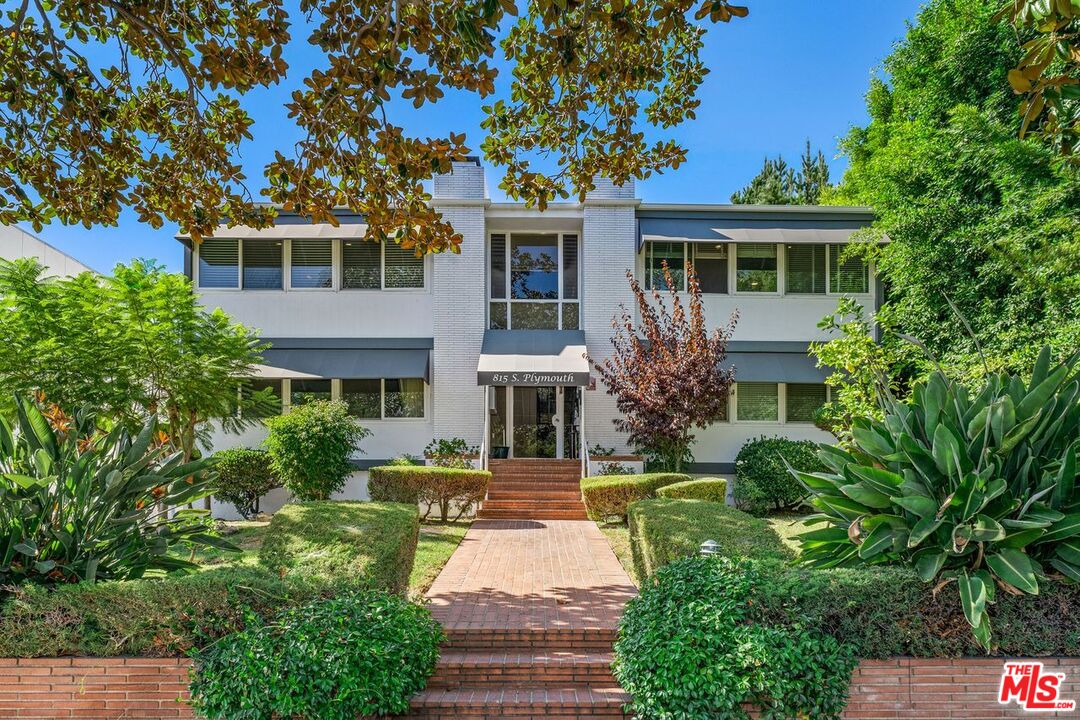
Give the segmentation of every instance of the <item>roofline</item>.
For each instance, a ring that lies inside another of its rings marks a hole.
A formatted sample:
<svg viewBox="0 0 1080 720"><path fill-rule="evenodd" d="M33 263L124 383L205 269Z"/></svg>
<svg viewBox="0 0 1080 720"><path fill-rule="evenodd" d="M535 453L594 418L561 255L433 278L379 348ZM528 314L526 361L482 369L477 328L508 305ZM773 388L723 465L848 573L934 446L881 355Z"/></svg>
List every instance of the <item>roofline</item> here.
<svg viewBox="0 0 1080 720"><path fill-rule="evenodd" d="M797 205L714 204L652 203L642 202L638 208L638 213L707 213L729 215L830 215L853 216L874 216L873 208L863 206Z"/></svg>

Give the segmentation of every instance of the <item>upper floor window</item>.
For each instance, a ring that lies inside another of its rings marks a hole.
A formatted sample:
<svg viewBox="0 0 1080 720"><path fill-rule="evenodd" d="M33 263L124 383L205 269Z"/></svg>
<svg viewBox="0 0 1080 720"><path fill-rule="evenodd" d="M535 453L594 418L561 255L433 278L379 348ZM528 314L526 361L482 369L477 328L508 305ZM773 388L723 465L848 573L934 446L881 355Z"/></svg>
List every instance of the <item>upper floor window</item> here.
<svg viewBox="0 0 1080 720"><path fill-rule="evenodd" d="M869 292L869 278L868 267L862 258L850 257L841 261L842 246L836 245L829 245L829 289L831 293L844 294L864 294Z"/></svg>
<svg viewBox="0 0 1080 720"><path fill-rule="evenodd" d="M688 257L697 273L699 285L703 293L724 294L728 293L729 273L729 252L727 243L713 244L677 242L661 242L649 241L646 246L646 262L645 285L646 289L666 290L663 268L665 261L670 272L676 291L687 292L685 266Z"/></svg>
<svg viewBox="0 0 1080 720"><path fill-rule="evenodd" d="M491 235L489 275L490 281L489 326L494 329L578 329L580 325L578 294L579 279L578 238L576 234L560 234L515 233Z"/></svg>
<svg viewBox="0 0 1080 720"><path fill-rule="evenodd" d="M869 292L869 267L861 257L851 257L840 261L845 246L838 244L800 244L786 246L786 292L793 294L865 294Z"/></svg>
<svg viewBox="0 0 1080 720"><path fill-rule="evenodd" d="M362 240L308 239L279 240L252 238L240 240L227 238L209 238L198 246L198 286L202 288L285 289L284 278L288 277L288 289L421 289L425 287L425 258L392 242L379 243Z"/></svg>
<svg viewBox="0 0 1080 720"><path fill-rule="evenodd" d="M751 244L738 244L736 250L736 289L740 292L751 292L774 293L778 291L777 245L772 244L755 243Z"/></svg>

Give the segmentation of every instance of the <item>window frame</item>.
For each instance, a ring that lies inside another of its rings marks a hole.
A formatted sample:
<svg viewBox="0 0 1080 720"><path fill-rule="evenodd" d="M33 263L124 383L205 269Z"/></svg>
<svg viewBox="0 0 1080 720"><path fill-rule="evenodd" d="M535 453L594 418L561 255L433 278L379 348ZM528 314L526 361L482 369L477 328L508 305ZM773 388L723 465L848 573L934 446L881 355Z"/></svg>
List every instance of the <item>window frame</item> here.
<svg viewBox="0 0 1080 720"><path fill-rule="evenodd" d="M777 385L777 420L742 420L738 418L738 400L739 396L738 387L740 383L734 382L729 397L728 421L718 421L718 423L757 426L774 425L790 425L798 427L815 427L813 420L802 421L798 420L791 421L787 420L787 390L789 384L816 384L823 385L825 389L825 403L832 402L831 388L825 383L790 383L779 381L748 381L753 383L773 384Z"/></svg>
<svg viewBox="0 0 1080 720"><path fill-rule="evenodd" d="M513 318L513 304L556 304L556 330L563 330L563 315L562 308L564 304L574 304L578 306L578 328L568 328L580 330L584 318L582 313L583 293L583 236L582 232L544 229L517 228L513 230L488 231L486 235L485 256L485 299L486 329L492 329L492 316L491 309L493 304L503 304L506 308L506 329L514 329ZM512 238L514 234L521 235L557 235L558 260L557 265L557 285L558 297L550 299L513 299L512 294ZM564 280L564 241L567 236L574 236L577 240L577 298L564 298L565 285ZM498 235L504 237L504 298L492 298L492 275L491 268L492 246L492 237Z"/></svg>
<svg viewBox="0 0 1080 720"><path fill-rule="evenodd" d="M682 241L684 259L689 259L691 263L696 265L697 246L710 246L723 245L727 246L726 268L727 292L718 292L702 290L702 294L708 296L729 297L733 295L735 276L734 263L735 249L738 244L733 242L717 243ZM642 250L642 287L648 291L652 291L650 267L650 258L653 243L679 244L678 240L645 240ZM681 294L686 294L688 290L684 273L683 280L683 286L676 291ZM667 291L662 289L662 293Z"/></svg>
<svg viewBox="0 0 1080 720"><path fill-rule="evenodd" d="M782 243L784 248L783 257L783 295L802 298L845 297L867 298L872 296L874 292L874 270L872 262L864 261L867 280L867 291L863 293L835 292L831 289L831 278L832 270L831 247L840 247L839 254L851 243ZM787 250L789 245L815 245L824 247L825 261L824 267L825 293L790 292L787 287Z"/></svg>
<svg viewBox="0 0 1080 720"><path fill-rule="evenodd" d="M363 418L358 416L351 416L359 423L382 422L394 423L409 422L425 422L431 420L431 384L424 378L379 378L380 388L379 404L380 412L380 417ZM423 415L416 417L399 417L387 416L385 408L386 386L386 379L420 379L423 383ZM292 378L282 378L282 392L281 415L292 411L293 406L291 401L292 391ZM342 391L342 378L330 378L331 388L331 400L339 401L343 400ZM364 379L362 378L346 378L350 379Z"/></svg>
<svg viewBox="0 0 1080 720"><path fill-rule="evenodd" d="M775 242L773 243L765 242L763 243L733 243L736 249L730 254L729 263L729 283L730 295L745 297L760 297L771 298L784 296L786 288L786 253L780 250L782 243ZM751 291L738 289L738 248L748 245L772 245L776 250L776 291Z"/></svg>

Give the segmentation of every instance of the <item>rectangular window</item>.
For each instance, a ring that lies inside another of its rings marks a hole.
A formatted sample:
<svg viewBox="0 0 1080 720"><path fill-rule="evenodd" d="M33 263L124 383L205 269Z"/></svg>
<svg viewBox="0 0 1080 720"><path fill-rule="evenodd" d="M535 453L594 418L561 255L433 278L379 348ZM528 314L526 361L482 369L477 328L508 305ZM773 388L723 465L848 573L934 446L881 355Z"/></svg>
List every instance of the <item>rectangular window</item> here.
<svg viewBox="0 0 1080 720"><path fill-rule="evenodd" d="M666 290L663 268L665 261L670 272L677 291L685 291L685 244L680 242L675 243L665 242L649 242L647 247L646 268L646 289L653 289Z"/></svg>
<svg viewBox="0 0 1080 720"><path fill-rule="evenodd" d="M291 405L296 406L319 400L332 400L331 387L331 379L308 379L302 380L294 379L290 381L291 388L290 399Z"/></svg>
<svg viewBox="0 0 1080 720"><path fill-rule="evenodd" d="M490 286L492 299L502 299L506 297L506 239L504 234L491 235L490 255Z"/></svg>
<svg viewBox="0 0 1080 720"><path fill-rule="evenodd" d="M291 288L333 288L333 263L332 240L291 240L291 261L290 282Z"/></svg>
<svg viewBox="0 0 1080 720"><path fill-rule="evenodd" d="M384 409L386 418L424 418L424 380L419 378L407 378L403 379L384 379L385 389Z"/></svg>
<svg viewBox="0 0 1080 720"><path fill-rule="evenodd" d="M269 389L272 395L277 398L280 411L280 405L283 396L282 391L282 380L278 379L272 379L252 378L247 383L247 392L252 394Z"/></svg>
<svg viewBox="0 0 1080 720"><path fill-rule="evenodd" d="M792 294L824 294L826 290L825 278L826 248L825 244L803 244L799 245L786 245L785 292Z"/></svg>
<svg viewBox="0 0 1080 720"><path fill-rule="evenodd" d="M489 329L508 329L507 302L491 302L489 309Z"/></svg>
<svg viewBox="0 0 1080 720"><path fill-rule="evenodd" d="M394 289L407 288L424 288L424 256L417 256L414 249L405 249L392 241L383 242L385 257L385 287Z"/></svg>
<svg viewBox="0 0 1080 720"><path fill-rule="evenodd" d="M777 291L777 246L773 244L738 244L736 254L736 289L740 292L766 292L771 293Z"/></svg>
<svg viewBox="0 0 1080 720"><path fill-rule="evenodd" d="M206 238L198 245L199 265L198 285L203 288L239 288L239 243L238 239L220 238Z"/></svg>
<svg viewBox="0 0 1080 720"><path fill-rule="evenodd" d="M512 299L535 300L547 299L556 301L559 297L559 256L557 235L535 235L513 234L511 238L511 295Z"/></svg>
<svg viewBox="0 0 1080 720"><path fill-rule="evenodd" d="M869 292L869 286L868 267L862 258L852 257L841 262L840 257L845 246L833 244L829 246L829 260L830 264L829 281L829 289L831 293L842 294L865 294Z"/></svg>
<svg viewBox="0 0 1080 720"><path fill-rule="evenodd" d="M827 393L825 384L786 384L786 421L796 423L813 423L815 412L827 402Z"/></svg>
<svg viewBox="0 0 1080 720"><path fill-rule="evenodd" d="M700 288L703 293L728 294L728 244L711 245L703 244L693 244L693 265L698 277Z"/></svg>
<svg viewBox="0 0 1080 720"><path fill-rule="evenodd" d="M737 417L739 421L764 422L777 422L779 405L778 398L778 385L774 383L749 382L736 384L736 399Z"/></svg>
<svg viewBox="0 0 1080 720"><path fill-rule="evenodd" d="M563 299L577 299L578 295L578 240L576 235L564 235L563 240Z"/></svg>
<svg viewBox="0 0 1080 720"><path fill-rule="evenodd" d="M283 242L279 240L251 239L243 239L243 289L268 289L279 290L283 289Z"/></svg>
<svg viewBox="0 0 1080 720"><path fill-rule="evenodd" d="M511 321L514 329L558 329L558 310L559 304L551 302L546 303L534 302L518 302L513 304L511 311Z"/></svg>
<svg viewBox="0 0 1080 720"><path fill-rule="evenodd" d="M376 419L381 418L381 379L342 379L341 384L341 398L346 404L351 415L361 418Z"/></svg>
<svg viewBox="0 0 1080 720"><path fill-rule="evenodd" d="M573 330L580 329L579 306L577 303L562 303L562 329L567 330Z"/></svg>
<svg viewBox="0 0 1080 720"><path fill-rule="evenodd" d="M342 285L343 289L380 289L382 285L381 260L381 243L362 240L345 240L343 244L343 262Z"/></svg>

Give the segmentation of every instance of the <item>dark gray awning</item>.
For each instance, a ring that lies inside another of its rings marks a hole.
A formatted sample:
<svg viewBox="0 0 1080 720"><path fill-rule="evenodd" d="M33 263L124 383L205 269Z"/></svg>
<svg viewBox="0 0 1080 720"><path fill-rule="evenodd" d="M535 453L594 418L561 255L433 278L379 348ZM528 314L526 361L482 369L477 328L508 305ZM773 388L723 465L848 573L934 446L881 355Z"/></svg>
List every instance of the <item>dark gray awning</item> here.
<svg viewBox="0 0 1080 720"><path fill-rule="evenodd" d="M586 348L584 332L579 330L489 330L485 332L478 367L478 385L493 385L543 386L547 385L584 386L589 384L589 365L585 358Z"/></svg>
<svg viewBox="0 0 1080 720"><path fill-rule="evenodd" d="M783 352L728 352L723 363L725 367L736 367L735 382L823 383L830 373L828 369L816 367L816 360L803 353Z"/></svg>
<svg viewBox="0 0 1080 720"><path fill-rule="evenodd" d="M263 363L259 368L260 376L279 378L329 378L352 379L404 378L423 378L429 382L431 376L430 359L432 343L431 338L352 338L338 339L290 338L286 339L267 339L273 346L263 353Z"/></svg>

